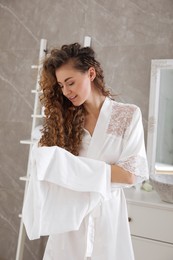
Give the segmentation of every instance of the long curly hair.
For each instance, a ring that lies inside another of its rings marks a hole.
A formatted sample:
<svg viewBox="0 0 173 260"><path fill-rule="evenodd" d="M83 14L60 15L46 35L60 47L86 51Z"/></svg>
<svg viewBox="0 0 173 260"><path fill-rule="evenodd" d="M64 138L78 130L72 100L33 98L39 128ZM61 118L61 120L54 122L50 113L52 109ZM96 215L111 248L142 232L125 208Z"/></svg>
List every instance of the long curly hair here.
<svg viewBox="0 0 173 260"><path fill-rule="evenodd" d="M90 67L94 67L96 72L96 76L93 82L95 86L99 90L101 94L105 96L109 96L110 94L109 90L106 89L104 79L103 71L101 67L99 62L95 58L95 54L92 48L88 47L81 47L79 43L75 43L68 45L64 45L59 49L52 49L43 62L43 66L40 79L40 83L41 89L44 93L40 96L40 100L45 109L45 117L43 125L42 134L39 144L41 146L59 146L67 150L75 155L79 155L79 152L83 134L85 114L85 110L83 105L77 107L72 104L63 94L60 86L57 81L55 73L58 68L67 63L72 62L73 67L77 70L83 73L87 72Z"/></svg>

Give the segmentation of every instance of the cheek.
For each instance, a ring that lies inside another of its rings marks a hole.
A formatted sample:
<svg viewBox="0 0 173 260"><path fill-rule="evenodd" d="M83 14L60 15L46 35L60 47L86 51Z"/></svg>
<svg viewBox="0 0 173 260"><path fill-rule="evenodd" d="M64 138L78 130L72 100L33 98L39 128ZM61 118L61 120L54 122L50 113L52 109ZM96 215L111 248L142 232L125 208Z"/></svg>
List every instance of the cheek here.
<svg viewBox="0 0 173 260"><path fill-rule="evenodd" d="M86 95L90 93L91 88L91 84L90 80L86 79L84 80L86 81L83 81L80 87L82 93Z"/></svg>

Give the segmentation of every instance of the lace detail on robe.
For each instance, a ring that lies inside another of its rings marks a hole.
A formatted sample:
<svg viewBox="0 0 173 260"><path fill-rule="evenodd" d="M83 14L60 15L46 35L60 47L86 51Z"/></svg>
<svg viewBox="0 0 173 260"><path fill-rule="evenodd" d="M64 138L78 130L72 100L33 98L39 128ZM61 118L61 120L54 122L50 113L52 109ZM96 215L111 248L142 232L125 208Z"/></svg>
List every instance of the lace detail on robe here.
<svg viewBox="0 0 173 260"><path fill-rule="evenodd" d="M120 136L124 137L125 132L130 125L132 120L133 115L135 111L138 108L134 105L131 105L118 103L115 103L112 105L112 109L111 116L107 131L107 134L115 135L120 137Z"/></svg>
<svg viewBox="0 0 173 260"><path fill-rule="evenodd" d="M129 157L125 160L120 161L116 164L118 165L123 168L123 169L132 173L138 176L145 175L143 174L148 173L148 165L146 159L144 157L137 155L135 156L131 156Z"/></svg>

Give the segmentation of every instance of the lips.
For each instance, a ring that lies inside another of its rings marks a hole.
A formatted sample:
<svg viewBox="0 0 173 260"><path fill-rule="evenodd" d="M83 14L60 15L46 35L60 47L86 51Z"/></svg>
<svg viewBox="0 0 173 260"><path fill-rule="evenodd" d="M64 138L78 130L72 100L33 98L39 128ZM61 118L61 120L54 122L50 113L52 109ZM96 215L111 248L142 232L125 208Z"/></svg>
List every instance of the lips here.
<svg viewBox="0 0 173 260"><path fill-rule="evenodd" d="M78 96L76 95L75 96L71 96L67 98L71 101L72 101Z"/></svg>

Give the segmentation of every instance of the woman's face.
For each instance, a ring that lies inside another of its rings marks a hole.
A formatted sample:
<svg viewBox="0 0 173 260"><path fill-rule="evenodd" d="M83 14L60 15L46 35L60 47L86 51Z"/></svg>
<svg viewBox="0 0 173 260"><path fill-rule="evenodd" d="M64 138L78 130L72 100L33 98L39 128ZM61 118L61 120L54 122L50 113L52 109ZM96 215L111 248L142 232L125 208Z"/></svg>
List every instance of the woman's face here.
<svg viewBox="0 0 173 260"><path fill-rule="evenodd" d="M91 82L94 80L95 76L95 69L91 67L87 72L83 73L78 70L76 70L70 63L65 65L64 65L57 69L56 72L56 77L59 84L61 86L63 95L67 97L73 104L75 106L79 106L89 99L91 95L92 91L92 86Z"/></svg>

